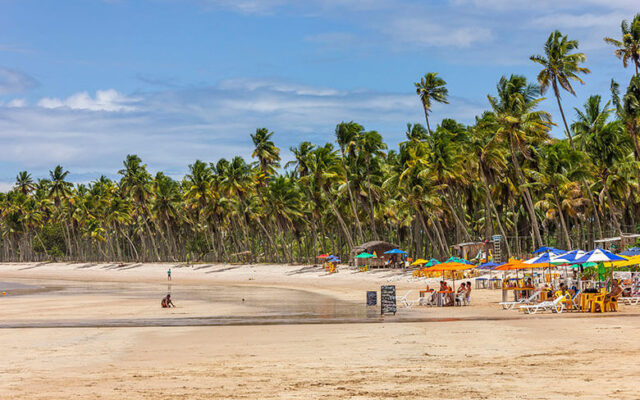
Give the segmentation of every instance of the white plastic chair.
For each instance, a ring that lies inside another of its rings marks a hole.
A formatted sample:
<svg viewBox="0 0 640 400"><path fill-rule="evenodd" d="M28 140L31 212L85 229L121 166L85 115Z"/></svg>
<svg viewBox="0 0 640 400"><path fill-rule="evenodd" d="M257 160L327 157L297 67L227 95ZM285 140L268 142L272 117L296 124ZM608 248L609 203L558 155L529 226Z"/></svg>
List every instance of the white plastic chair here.
<svg viewBox="0 0 640 400"><path fill-rule="evenodd" d="M515 301L501 302L498 304L502 305L504 310L510 310L514 308L515 306L520 305L527 305L533 303L538 296L539 298L539 296L541 292L540 290L536 290L531 296L525 299L520 299L519 301Z"/></svg>

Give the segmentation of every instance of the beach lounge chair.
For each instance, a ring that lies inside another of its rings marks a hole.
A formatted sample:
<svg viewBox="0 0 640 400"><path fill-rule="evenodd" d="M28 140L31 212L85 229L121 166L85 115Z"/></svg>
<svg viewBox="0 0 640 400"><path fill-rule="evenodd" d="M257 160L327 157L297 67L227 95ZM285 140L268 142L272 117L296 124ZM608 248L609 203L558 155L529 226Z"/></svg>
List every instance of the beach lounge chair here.
<svg viewBox="0 0 640 400"><path fill-rule="evenodd" d="M399 301L404 307L409 308L414 307L412 306L420 302L420 299L413 300L409 300L408 297L411 293L413 291L409 290L404 296L399 299Z"/></svg>
<svg viewBox="0 0 640 400"><path fill-rule="evenodd" d="M565 309L565 305L563 301L567 301L568 298L569 300L571 295L567 294L564 296L560 296L552 301L544 301L536 304L526 305L521 305L519 308L528 314L534 314L540 311L550 311L558 313L562 313Z"/></svg>
<svg viewBox="0 0 640 400"><path fill-rule="evenodd" d="M638 305L640 302L640 295L635 295L633 296L621 297L618 299L624 303L624 304L629 305Z"/></svg>
<svg viewBox="0 0 640 400"><path fill-rule="evenodd" d="M536 298L538 298L541 292L540 290L536 290L530 297L525 299L521 299L518 301L505 302L501 302L498 304L502 305L504 310L509 310L514 308L515 306L520 305L525 305L530 304L534 302Z"/></svg>

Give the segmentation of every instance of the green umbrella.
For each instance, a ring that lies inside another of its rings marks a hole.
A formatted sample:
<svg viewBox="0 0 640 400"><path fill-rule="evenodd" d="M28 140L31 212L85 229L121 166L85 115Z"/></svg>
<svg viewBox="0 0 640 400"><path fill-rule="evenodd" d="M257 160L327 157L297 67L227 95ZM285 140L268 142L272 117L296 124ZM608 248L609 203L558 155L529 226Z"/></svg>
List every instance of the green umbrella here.
<svg viewBox="0 0 640 400"><path fill-rule="evenodd" d="M374 256L372 254L365 252L359 254L354 258L373 258Z"/></svg>

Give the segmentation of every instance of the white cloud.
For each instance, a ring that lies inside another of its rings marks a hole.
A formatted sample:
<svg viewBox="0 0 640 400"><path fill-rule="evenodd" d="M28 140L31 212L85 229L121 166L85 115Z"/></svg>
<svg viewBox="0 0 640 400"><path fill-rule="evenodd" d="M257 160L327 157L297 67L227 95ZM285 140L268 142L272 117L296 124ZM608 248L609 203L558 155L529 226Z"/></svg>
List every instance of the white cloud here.
<svg viewBox="0 0 640 400"><path fill-rule="evenodd" d="M5 193L9 191L13 188L14 184L9 182L0 182L0 191L1 193Z"/></svg>
<svg viewBox="0 0 640 400"><path fill-rule="evenodd" d="M492 40L492 34L489 29L482 27L454 27L449 24L445 25L440 25L418 17L409 17L407 18L397 18L382 28L385 33L389 35L392 39L402 42L413 43L430 46L441 47L445 46L466 47L479 42L486 42Z"/></svg>
<svg viewBox="0 0 640 400"><path fill-rule="evenodd" d="M4 95L23 92L38 85L38 82L33 78L28 75L16 70L8 68L0 67L0 95Z"/></svg>
<svg viewBox="0 0 640 400"><path fill-rule="evenodd" d="M27 101L24 99L20 98L16 98L11 100L7 103L7 107L18 108L27 106Z"/></svg>
<svg viewBox="0 0 640 400"><path fill-rule="evenodd" d="M48 99L43 106L15 108L0 105L0 144L4 151L0 181L11 181L18 171L27 169L36 177L45 176L54 165L61 164L72 172L71 180L91 180L103 173L115 174L127 154L136 153L153 169L179 175L196 159L210 161L240 155L249 159L252 146L249 134L259 127L266 127L275 132L274 140L283 150L284 157L289 147L305 140L317 143L334 142L333 131L337 123L344 120L356 120L369 129L378 130L392 147L403 138L406 122L423 122L423 113L415 92L393 93L365 90L341 90L273 80L235 79L221 82L214 86L178 90L174 89L136 94L135 112L120 109L109 112L96 112L93 103L79 105L72 101ZM452 117L468 123L482 111L482 107L465 99L451 98L451 105L434 107L434 122L446 117ZM120 94L114 98L133 98Z"/></svg>
<svg viewBox="0 0 640 400"><path fill-rule="evenodd" d="M110 112L119 111L132 111L136 109L134 105L138 100L134 98L125 96L112 89L106 90L98 90L93 98L86 92L76 93L65 99L53 98L43 98L37 103L39 107L48 108L68 108L76 110L106 111Z"/></svg>

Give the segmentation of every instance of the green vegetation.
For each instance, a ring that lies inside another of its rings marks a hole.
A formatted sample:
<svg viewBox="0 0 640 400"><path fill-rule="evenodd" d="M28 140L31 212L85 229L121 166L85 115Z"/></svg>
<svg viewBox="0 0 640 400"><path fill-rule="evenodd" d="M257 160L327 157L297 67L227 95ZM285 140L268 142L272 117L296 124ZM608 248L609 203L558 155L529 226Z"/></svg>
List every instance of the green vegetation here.
<svg viewBox="0 0 640 400"><path fill-rule="evenodd" d="M408 124L405 141L390 150L379 133L354 122L341 122L335 128L335 144L315 145L305 141L290 149L292 161L281 167L281 151L273 144L273 133L263 127L251 135L254 147L251 162L240 157L209 163L198 160L189 166L189 172L179 182L161 173L152 176L138 156L128 155L116 181L103 177L87 185L68 183L68 171L58 165L47 179L34 180L26 170L19 173L12 191L0 195L1 261L54 260L101 261L216 261L313 262L318 253L334 253L345 258L353 244L378 239L395 242L417 257L448 257L451 244L503 235L508 255L523 253L543 244L566 248L590 248L597 237L639 230L640 128L640 13L630 23L622 22L622 39L604 39L616 47L615 55L636 69L623 96L618 83L612 82L611 101L596 95L587 98L573 119L562 107L561 90L575 95L572 83L583 83L580 75L589 73L585 55L578 52L578 43L557 31L550 34L542 54L530 58L542 67L535 83L519 75L503 76L488 99L487 110L468 127L448 118L432 130L428 122L433 102L448 104L446 82L435 73L428 73L414 85L425 115L426 125ZM552 88L567 139L550 138L551 115L539 107L548 88Z"/></svg>

